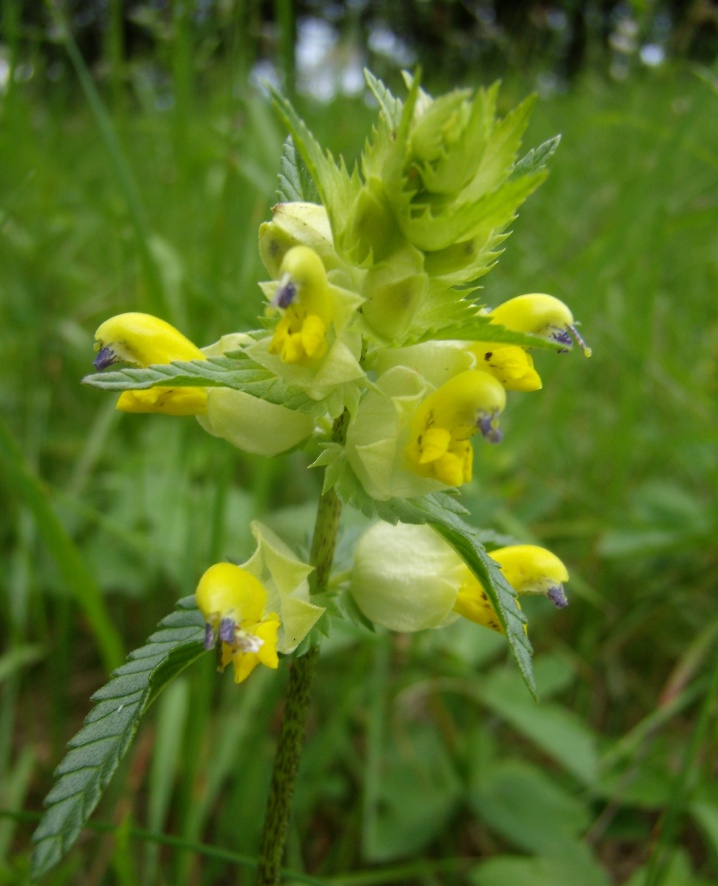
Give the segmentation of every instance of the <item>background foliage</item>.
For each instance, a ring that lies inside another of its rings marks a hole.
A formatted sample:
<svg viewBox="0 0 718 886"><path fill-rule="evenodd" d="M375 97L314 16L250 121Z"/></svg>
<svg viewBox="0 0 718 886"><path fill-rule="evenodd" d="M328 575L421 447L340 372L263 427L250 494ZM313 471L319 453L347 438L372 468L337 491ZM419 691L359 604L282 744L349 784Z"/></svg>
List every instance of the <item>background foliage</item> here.
<svg viewBox="0 0 718 886"><path fill-rule="evenodd" d="M550 51L522 52L535 31L510 30L460 75L462 85L503 76L506 108L537 86L541 94L527 143L563 133L550 178L523 210L501 261L484 282L488 305L522 292L549 291L570 303L594 351L592 360L538 354L545 390L511 397L501 447L481 447L469 502L476 524L548 545L570 565L571 608L559 613L528 605L541 705L532 703L499 638L468 625L410 637L336 629L324 646L287 863L291 868L337 884L463 882L483 886L562 883L698 886L718 878L718 788L715 778L718 619L715 614L718 324L713 306L718 285L718 90L715 71L681 57L643 64L644 22L638 4L623 11L638 28L633 46L588 59L568 83ZM367 59L397 87L398 64L424 62L428 89L445 89L461 52L444 44L440 68L422 43L387 27L389 51L364 50L344 27L326 55L304 51L308 24L294 21L291 4L276 3L273 20L257 6L240 7L275 27L266 44L229 3L198 19L190 6L145 7L149 37L141 52L125 51L117 18L108 18L92 69L85 67L57 21L27 22L18 3L5 2L0 60L0 471L3 479L0 690L0 884L27 882L29 834L55 765L89 709L88 698L127 651L139 646L212 560L250 553L249 518L259 516L299 546L307 541L318 482L300 453L274 460L252 459L205 435L191 420L117 415L110 398L78 384L91 367L93 331L106 316L131 308L159 313L202 344L252 323L261 306L256 231L272 204L283 132L251 72L295 72L302 112L325 145L354 158L373 115L348 74ZM239 690L204 658L160 696L96 817L110 827L87 833L47 883L229 883L256 847L285 675L257 674ZM349 513L338 567L347 566L354 529ZM662 44L670 57L680 22Z"/></svg>

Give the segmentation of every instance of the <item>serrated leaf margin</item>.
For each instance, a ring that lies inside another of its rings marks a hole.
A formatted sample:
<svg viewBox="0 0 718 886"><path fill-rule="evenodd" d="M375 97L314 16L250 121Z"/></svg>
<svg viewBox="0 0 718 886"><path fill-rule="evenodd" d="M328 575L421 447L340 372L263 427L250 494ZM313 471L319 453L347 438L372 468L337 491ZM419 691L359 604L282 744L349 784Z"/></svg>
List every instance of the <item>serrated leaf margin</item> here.
<svg viewBox="0 0 718 886"><path fill-rule="evenodd" d="M61 860L73 845L99 801L107 785L130 746L143 715L167 683L204 653L204 623L192 596L178 601L176 610L162 620L146 644L130 654L126 663L113 672L111 679L91 697L96 704L87 716L82 728L68 743L69 750L55 771L57 780L45 799L46 810L32 838L34 845L30 875L36 880Z"/></svg>

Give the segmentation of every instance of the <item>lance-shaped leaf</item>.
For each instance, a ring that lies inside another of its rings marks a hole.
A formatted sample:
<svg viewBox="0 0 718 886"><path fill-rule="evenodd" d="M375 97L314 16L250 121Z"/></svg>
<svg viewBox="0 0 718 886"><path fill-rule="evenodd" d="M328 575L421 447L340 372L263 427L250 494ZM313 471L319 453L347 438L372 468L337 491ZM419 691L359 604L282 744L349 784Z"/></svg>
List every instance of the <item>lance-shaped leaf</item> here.
<svg viewBox="0 0 718 886"><path fill-rule="evenodd" d="M304 162L296 149L291 134L284 142L280 164L279 178L277 194L280 202L298 202L319 203L320 199L318 190Z"/></svg>
<svg viewBox="0 0 718 886"><path fill-rule="evenodd" d="M176 610L160 622L158 630L150 636L146 645L130 653L128 661L114 672L111 680L92 696L95 705L88 715L82 728L69 742L69 751L55 772L57 781L45 799L46 811L33 837L35 845L32 862L32 875L34 879L45 873L69 851L95 808L112 776L126 753L137 730L141 718L164 687L204 652L204 620L196 608L193 596L179 600Z"/></svg>
<svg viewBox="0 0 718 886"><path fill-rule="evenodd" d="M326 402L311 399L302 388L287 383L268 370L246 357L228 357L224 356L194 361L178 361L166 364L155 364L146 368L127 368L90 375L83 379L84 383L103 390L141 390L157 386L173 387L190 386L230 388L287 408L317 415L326 411Z"/></svg>

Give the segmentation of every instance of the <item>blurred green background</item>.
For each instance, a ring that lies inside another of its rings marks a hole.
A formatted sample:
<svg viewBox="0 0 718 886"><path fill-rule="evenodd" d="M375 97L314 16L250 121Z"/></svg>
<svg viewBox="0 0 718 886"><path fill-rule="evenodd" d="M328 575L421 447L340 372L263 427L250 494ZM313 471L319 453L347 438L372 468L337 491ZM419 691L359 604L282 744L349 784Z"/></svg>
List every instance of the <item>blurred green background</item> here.
<svg viewBox="0 0 718 886"><path fill-rule="evenodd" d="M319 4L237 2L48 5L3 1L0 61L0 468L2 483L0 603L0 884L28 883L29 835L65 746L89 709L89 697L216 558L250 554L249 519L262 518L299 546L308 540L319 481L300 452L271 460L246 456L205 435L192 419L117 414L113 398L79 384L91 369L93 332L103 319L128 309L158 313L203 346L225 332L251 327L261 309L256 231L273 204L283 132L260 84L263 78L283 84L325 146L356 159L375 113L360 82L366 64L400 92L400 68L420 64L429 91L501 80L504 110L535 89L540 95L526 147L562 132L549 180L523 209L499 265L483 280L487 305L523 292L548 291L569 303L595 356L537 354L544 391L510 396L500 447L480 447L468 503L476 524L549 546L570 566L569 610L527 604L542 703L535 706L510 663L502 639L468 624L415 636L387 636L337 624L323 649L287 857L290 868L336 884L404 884L705 886L718 880L717 686L718 386L718 80L715 3L518 4L432 2ZM216 675L210 655L162 694L95 817L113 830L88 830L48 884L216 884L252 882L240 858L212 858L197 842L254 856L266 794L286 672L256 674L240 689ZM353 523L349 512L338 565L350 557ZM171 846L148 837L147 830L177 838Z"/></svg>

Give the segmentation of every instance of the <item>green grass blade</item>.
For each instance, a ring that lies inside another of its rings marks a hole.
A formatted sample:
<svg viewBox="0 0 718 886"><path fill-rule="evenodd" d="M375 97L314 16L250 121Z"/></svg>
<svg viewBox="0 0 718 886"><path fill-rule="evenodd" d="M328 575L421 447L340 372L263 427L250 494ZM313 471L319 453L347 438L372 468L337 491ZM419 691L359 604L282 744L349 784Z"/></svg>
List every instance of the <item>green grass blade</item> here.
<svg viewBox="0 0 718 886"><path fill-rule="evenodd" d="M22 452L4 422L0 418L0 462L10 486L14 487L32 514L40 533L56 562L64 582L72 591L92 628L105 666L110 670L118 666L124 658L123 644L108 612L98 584L74 542L63 526L53 508L46 489L32 471L23 456Z"/></svg>
<svg viewBox="0 0 718 886"><path fill-rule="evenodd" d="M35 848L32 861L32 875L38 879L66 854L77 838L130 745L142 717L154 699L170 681L203 653L203 622L191 596L180 601L176 610L160 622L160 630L150 636L146 645L131 653L127 662L115 671L111 680L92 696L95 706L89 714L82 729L69 743L70 750L56 770L57 781L46 798L47 809L33 837Z"/></svg>
<svg viewBox="0 0 718 886"><path fill-rule="evenodd" d="M130 218L134 231L148 286L150 312L166 315L168 310L167 298L160 272L150 247L152 234L137 184L122 149L115 127L70 30L53 7L47 4L58 28L62 44L69 58L105 145L116 177L128 208Z"/></svg>

